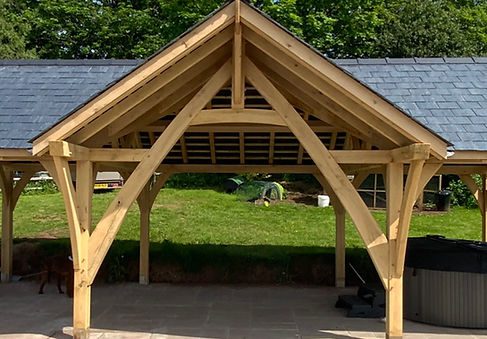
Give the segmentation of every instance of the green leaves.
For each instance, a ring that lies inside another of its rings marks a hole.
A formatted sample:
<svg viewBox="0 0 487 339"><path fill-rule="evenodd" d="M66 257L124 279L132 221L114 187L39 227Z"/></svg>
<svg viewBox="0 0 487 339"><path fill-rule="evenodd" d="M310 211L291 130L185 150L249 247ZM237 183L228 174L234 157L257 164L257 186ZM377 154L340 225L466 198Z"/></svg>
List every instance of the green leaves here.
<svg viewBox="0 0 487 339"><path fill-rule="evenodd" d="M7 59L30 58L35 57L35 51L26 48L26 41L25 36L30 29L28 22L21 16L17 14L13 2L5 0L0 0L0 59Z"/></svg>
<svg viewBox="0 0 487 339"><path fill-rule="evenodd" d="M406 57L487 55L487 0L267 0L252 0L254 4L295 34L331 58L366 57ZM144 58L151 55L223 4L224 0L20 0L0 0L0 58L25 58L37 56L43 58Z"/></svg>

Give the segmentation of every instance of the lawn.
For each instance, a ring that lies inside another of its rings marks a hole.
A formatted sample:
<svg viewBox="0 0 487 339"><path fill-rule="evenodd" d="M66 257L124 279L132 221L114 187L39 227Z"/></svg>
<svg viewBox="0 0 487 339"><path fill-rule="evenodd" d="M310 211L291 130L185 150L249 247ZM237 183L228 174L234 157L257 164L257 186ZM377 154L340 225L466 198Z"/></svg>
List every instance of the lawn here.
<svg viewBox="0 0 487 339"><path fill-rule="evenodd" d="M209 189L165 189L160 192L154 205L151 218L151 281L192 282L299 282L332 284L334 271L334 247L335 237L334 214L332 209L285 202L266 207L243 201L238 196L226 194ZM45 239L40 241L44 248L59 250L58 245L67 246L68 230L60 193L39 195L22 195L14 216L14 235L17 242L27 238ZM422 236L428 234L440 234L451 238L480 239L481 233L479 210L455 207L448 213L415 213L412 220L410 236ZM133 205L105 261L105 277L107 281L122 280L138 280L138 208ZM376 279L375 272L352 223L347 218L347 260L355 265L368 280ZM93 204L94 220L98 220L116 192L101 194L95 194ZM385 222L385 211L374 211L373 215L382 226ZM351 272L347 277L354 277Z"/></svg>
<svg viewBox="0 0 487 339"><path fill-rule="evenodd" d="M238 196L222 193L208 189L164 189L160 193L153 207L151 219L151 241L156 243L166 240L176 243L193 244L259 245L329 247L334 247L334 216L332 208L321 208L299 204L281 203L265 207L242 201ZM64 207L60 193L39 195L25 195L21 197L15 212L15 238L60 238L68 236ZM466 209L462 207L453 207L449 213L414 213L411 225L410 236L422 236L428 234L441 234L448 237L480 240L481 232L480 224L481 218L478 209ZM121 240L138 240L138 208L134 205L131 209L117 237ZM94 220L98 220L115 193L94 194L93 207ZM347 247L351 248L362 247L362 243L351 221L347 218ZM381 226L385 224L385 211L374 211L373 214Z"/></svg>

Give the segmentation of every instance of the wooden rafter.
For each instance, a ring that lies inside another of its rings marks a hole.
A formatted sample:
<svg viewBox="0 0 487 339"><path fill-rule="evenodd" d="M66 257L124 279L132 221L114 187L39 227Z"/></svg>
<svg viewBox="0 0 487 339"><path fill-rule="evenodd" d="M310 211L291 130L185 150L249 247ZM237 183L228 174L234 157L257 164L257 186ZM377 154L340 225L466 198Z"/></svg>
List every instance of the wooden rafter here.
<svg viewBox="0 0 487 339"><path fill-rule="evenodd" d="M210 153L210 155L212 164L216 164L216 156L215 139L214 134L213 132L209 132Z"/></svg>
<svg viewBox="0 0 487 339"><path fill-rule="evenodd" d="M184 135L180 138L180 141L181 151L183 163L188 163L188 155L185 138Z"/></svg>
<svg viewBox="0 0 487 339"><path fill-rule="evenodd" d="M387 239L381 230L379 226L363 201L344 173L335 161L329 152L319 139L312 131L299 114L285 98L273 85L267 78L248 58L244 58L244 67L247 79L252 83L271 105L282 117L288 124L289 128L302 144L350 215L356 226L369 252L384 285L387 274L387 256L388 250L387 243Z"/></svg>
<svg viewBox="0 0 487 339"><path fill-rule="evenodd" d="M275 141L275 132L270 132L269 149L269 164L271 164L272 166L274 159Z"/></svg>
<svg viewBox="0 0 487 339"><path fill-rule="evenodd" d="M244 132L239 132L239 146L240 162L241 164L245 164L245 137Z"/></svg>

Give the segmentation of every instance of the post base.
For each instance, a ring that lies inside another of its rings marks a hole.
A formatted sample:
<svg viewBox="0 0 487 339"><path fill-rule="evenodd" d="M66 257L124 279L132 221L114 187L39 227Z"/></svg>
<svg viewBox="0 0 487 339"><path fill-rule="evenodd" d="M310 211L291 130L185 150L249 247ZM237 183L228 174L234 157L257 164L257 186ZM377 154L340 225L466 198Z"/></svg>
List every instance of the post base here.
<svg viewBox="0 0 487 339"><path fill-rule="evenodd" d="M145 276L139 276L139 284L142 285L149 285L149 279Z"/></svg>
<svg viewBox="0 0 487 339"><path fill-rule="evenodd" d="M386 339L403 339L403 335L392 335L386 334Z"/></svg>
<svg viewBox="0 0 487 339"><path fill-rule="evenodd" d="M11 275L9 274L7 274L3 272L1 274L1 282L3 283L7 283L11 281Z"/></svg>
<svg viewBox="0 0 487 339"><path fill-rule="evenodd" d="M337 279L335 282L335 287L338 288L344 288L345 286L345 279Z"/></svg>
<svg viewBox="0 0 487 339"><path fill-rule="evenodd" d="M87 339L89 338L89 334L90 330L88 327L87 329L73 328L73 338L76 339Z"/></svg>

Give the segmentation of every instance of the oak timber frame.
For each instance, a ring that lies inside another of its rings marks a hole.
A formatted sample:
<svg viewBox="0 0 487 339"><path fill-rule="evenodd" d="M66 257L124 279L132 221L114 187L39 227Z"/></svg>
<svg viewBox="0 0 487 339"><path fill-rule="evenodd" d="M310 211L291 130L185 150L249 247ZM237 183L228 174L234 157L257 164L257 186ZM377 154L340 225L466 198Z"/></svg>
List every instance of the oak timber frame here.
<svg viewBox="0 0 487 339"><path fill-rule="evenodd" d="M345 214L349 215L363 240L387 293L387 314L386 333L389 338L402 337L402 279L408 231L414 202L426 183L446 162L447 143L310 49L247 4L236 1L228 4L207 20L39 137L33 142L33 154L0 157L0 161L28 160L39 163L50 172L62 193L68 219L75 274L73 317L75 338L87 338L90 326L91 285L131 205L137 201L140 211L140 284L149 283L149 241L150 211L158 193L171 174L185 172L222 173L251 172L284 173L307 173L315 175L331 198L336 213L336 286L345 286ZM11 274L12 209L34 169L19 162L17 169L25 173L14 188L11 171L0 168L3 202L2 261L6 253L7 264L2 263L2 274ZM92 224L91 207L95 172L103 169L118 170L127 178L125 183L96 226ZM356 190L367 174L383 170L386 174L387 202L387 226L384 234ZM192 162L185 133L208 133L208 156L204 163ZM268 155L264 162L252 163L246 136L248 132L269 134L269 142L263 146ZM236 133L235 163L221 163L216 138L217 133ZM279 134L290 134L298 144L295 164L279 163ZM216 107L211 101L227 85L231 91L229 107ZM267 107L247 105L250 90L258 92ZM176 162L167 162L176 144L181 148ZM148 133L149 147L143 148L140 132ZM338 134L342 131L347 134L339 148ZM330 139L325 143L319 133L330 133ZM355 174L354 182L350 182L346 174ZM73 169L76 169L76 187L73 183ZM403 186L404 172L408 178ZM160 173L154 182L154 173ZM484 188L482 202L486 201Z"/></svg>

